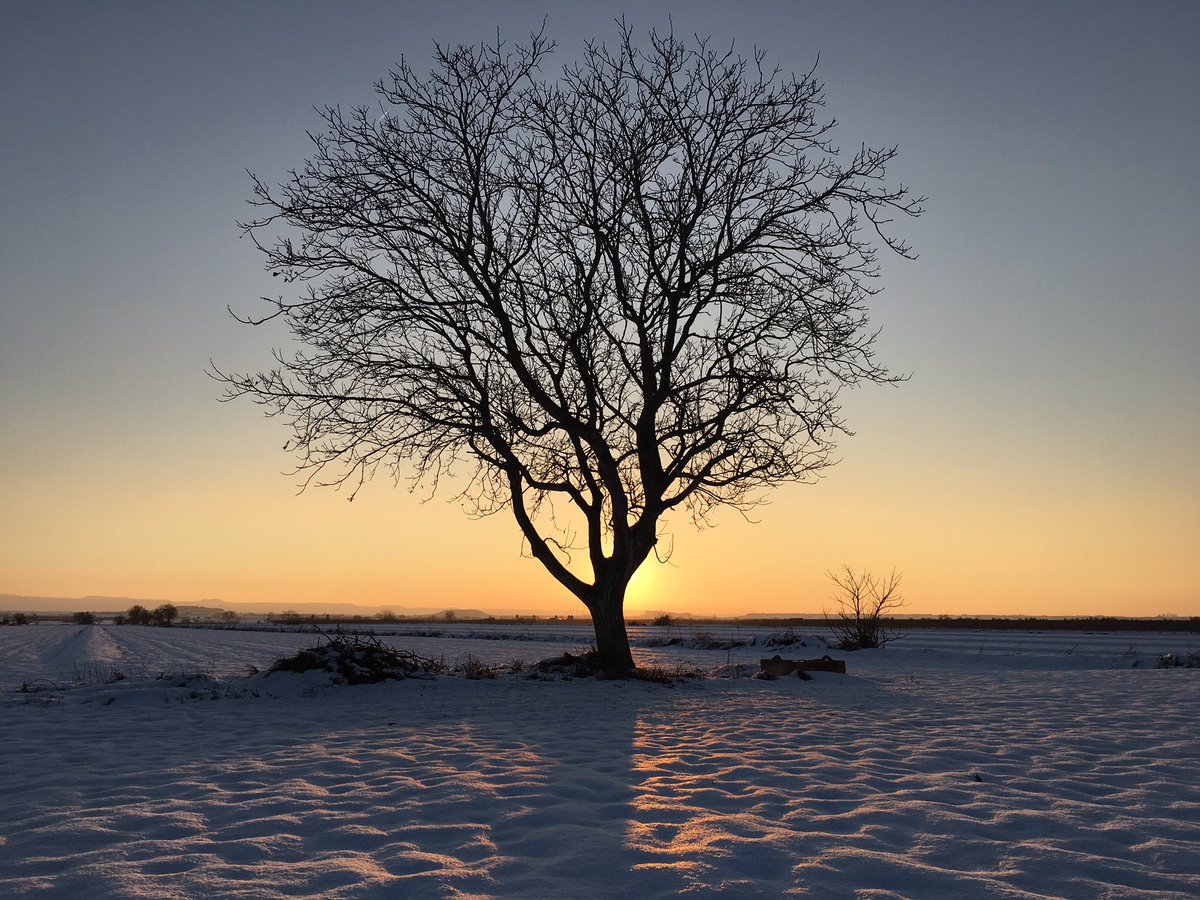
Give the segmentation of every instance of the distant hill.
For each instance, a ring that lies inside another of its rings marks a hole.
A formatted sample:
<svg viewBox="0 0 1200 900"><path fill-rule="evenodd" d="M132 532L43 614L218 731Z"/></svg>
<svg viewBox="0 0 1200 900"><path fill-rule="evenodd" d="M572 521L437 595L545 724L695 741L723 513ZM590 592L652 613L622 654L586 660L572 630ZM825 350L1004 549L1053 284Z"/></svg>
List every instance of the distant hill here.
<svg viewBox="0 0 1200 900"><path fill-rule="evenodd" d="M53 613L69 613L78 611L105 612L122 612L135 603L151 609L170 601L163 599L153 599L99 596L92 595L76 598L50 597L8 594L0 594L0 612Z"/></svg>
<svg viewBox="0 0 1200 900"><path fill-rule="evenodd" d="M74 598L8 594L0 594L0 613L70 613L81 611L100 613L120 613L137 603L151 610L169 601L176 606L181 616L200 618L215 617L228 610L244 615L265 615L291 611L306 616L355 616L370 617L389 612L399 616L422 616L447 618L447 612L457 619L481 619L490 617L537 616L549 617L564 612L541 609L502 607L484 609L473 607L406 606L397 604L360 604L341 602L290 602L286 601L258 602L225 601L217 598L206 598L190 603L160 598L140 598L92 595Z"/></svg>
<svg viewBox="0 0 1200 900"><path fill-rule="evenodd" d="M445 618L447 613L452 613L455 619L475 619L538 615L546 617L554 616L555 612L542 609L499 607L482 608L468 607L410 606L396 604L384 604L370 605L341 602L311 602L295 603L283 601L267 603L218 601L223 607L245 615L275 613L287 611L296 612L303 616L358 616L369 617L390 613L403 617L420 616L434 618Z"/></svg>

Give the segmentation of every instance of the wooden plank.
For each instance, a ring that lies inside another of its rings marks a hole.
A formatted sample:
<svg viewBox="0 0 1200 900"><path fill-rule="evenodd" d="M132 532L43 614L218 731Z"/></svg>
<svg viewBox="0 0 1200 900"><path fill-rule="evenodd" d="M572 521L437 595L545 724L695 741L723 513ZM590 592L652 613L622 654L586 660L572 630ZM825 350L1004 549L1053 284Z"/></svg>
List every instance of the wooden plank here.
<svg viewBox="0 0 1200 900"><path fill-rule="evenodd" d="M826 671L844 674L846 670L846 664L844 660L835 660L827 655L818 659L783 659L778 654L770 659L760 659L760 666L763 673L775 677L782 677L798 671Z"/></svg>

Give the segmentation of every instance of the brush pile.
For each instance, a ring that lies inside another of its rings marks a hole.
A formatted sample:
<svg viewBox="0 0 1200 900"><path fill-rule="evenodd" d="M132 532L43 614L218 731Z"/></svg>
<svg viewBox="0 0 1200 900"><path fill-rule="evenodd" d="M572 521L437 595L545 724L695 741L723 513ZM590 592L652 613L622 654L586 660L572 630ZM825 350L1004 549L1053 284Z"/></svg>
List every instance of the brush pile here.
<svg viewBox="0 0 1200 900"><path fill-rule="evenodd" d="M343 632L339 630L331 634L320 632L327 640L316 646L276 660L268 668L267 673L323 671L332 673L335 683L362 684L417 677L430 677L444 671L446 666L442 663L384 643L373 633Z"/></svg>

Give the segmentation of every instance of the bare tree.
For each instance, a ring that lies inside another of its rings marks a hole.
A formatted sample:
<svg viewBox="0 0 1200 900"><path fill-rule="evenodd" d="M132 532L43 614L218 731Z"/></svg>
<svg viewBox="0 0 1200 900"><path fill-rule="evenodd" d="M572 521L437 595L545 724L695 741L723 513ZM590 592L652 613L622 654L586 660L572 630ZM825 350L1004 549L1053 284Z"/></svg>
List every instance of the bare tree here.
<svg viewBox="0 0 1200 900"><path fill-rule="evenodd" d="M153 613L140 604L134 604L128 610L126 614L126 621L129 624L142 625L147 625L152 621Z"/></svg>
<svg viewBox="0 0 1200 900"><path fill-rule="evenodd" d="M156 608L151 614L153 619L156 624L167 627L171 626L178 613L177 607L170 603L165 603Z"/></svg>
<svg viewBox="0 0 1200 900"><path fill-rule="evenodd" d="M888 617L905 603L898 592L901 576L894 570L884 579L868 571L857 572L845 565L840 572L827 573L838 589L834 598L838 604L837 618L831 620L827 611L825 617L841 650L851 650L881 648L898 636L889 624Z"/></svg>
<svg viewBox="0 0 1200 900"><path fill-rule="evenodd" d="M480 515L510 509L530 554L591 611L602 668L614 675L634 669L622 612L626 585L658 543L666 515L685 510L698 524L720 504L749 510L773 484L809 479L827 464L842 423L837 394L845 385L892 378L875 360L865 304L874 292L876 238L904 256L909 249L883 230L894 214L917 215L920 199L882 181L896 148L840 153L829 143L833 121L819 119L824 87L812 75L787 76L768 68L760 51L747 59L698 38L693 44L653 33L640 43L623 24L615 47L593 44L554 81L540 74L553 45L539 32L524 46L437 47L434 71L422 78L404 61L376 86L381 109L325 107L309 160L276 188L252 175L260 217L242 226L260 248L273 275L304 287L298 297L269 299L270 311L250 324L281 316L305 348L258 375L215 374L234 396L247 395L290 420L305 481L358 487L380 467L434 486L448 472L465 474L463 495Z"/></svg>

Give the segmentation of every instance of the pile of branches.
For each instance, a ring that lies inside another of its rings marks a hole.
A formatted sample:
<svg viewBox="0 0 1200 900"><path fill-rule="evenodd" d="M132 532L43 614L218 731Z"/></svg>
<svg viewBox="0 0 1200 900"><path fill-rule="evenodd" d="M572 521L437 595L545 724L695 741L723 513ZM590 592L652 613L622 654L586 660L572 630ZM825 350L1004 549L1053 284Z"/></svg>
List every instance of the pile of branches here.
<svg viewBox="0 0 1200 900"><path fill-rule="evenodd" d="M1167 653L1160 656L1156 663L1156 668L1174 668L1178 667L1189 668L1200 668L1200 654L1196 653L1189 653L1183 656L1172 653Z"/></svg>
<svg viewBox="0 0 1200 900"><path fill-rule="evenodd" d="M541 660L532 666L528 677L538 679L554 679L593 678L604 679L608 678L601 665L599 655L593 647L584 652L575 654L566 651L559 656ZM697 679L706 677L704 672L694 665L684 662L670 668L654 667L637 667L631 676L634 680L646 681L671 685L687 679Z"/></svg>
<svg viewBox="0 0 1200 900"><path fill-rule="evenodd" d="M818 647L828 647L827 641L818 636L803 634L789 628L781 633L776 633L765 637L760 642L766 647L790 647L798 644L803 647L808 646L810 641Z"/></svg>
<svg viewBox="0 0 1200 900"><path fill-rule="evenodd" d="M719 638L708 632L696 632L689 639L678 636L666 637L650 637L639 642L641 646L653 648L671 646L681 646L693 649L712 650L727 650L750 645L754 642L753 638L746 640L734 638Z"/></svg>
<svg viewBox="0 0 1200 900"><path fill-rule="evenodd" d="M318 630L326 639L325 643L276 660L267 669L267 673L323 671L333 674L335 683L354 684L375 683L412 677L426 677L446 671L444 663L383 643L375 634L337 631L331 634Z"/></svg>
<svg viewBox="0 0 1200 900"><path fill-rule="evenodd" d="M493 679L502 673L525 673L528 678L540 679L607 678L594 646L581 653L565 652L559 656L540 661L527 668L519 660L507 665L492 666L470 657L454 666L385 644L372 632L346 632L339 629L330 634L318 628L325 641L319 645L276 660L266 669L266 673L319 671L330 673L337 684L364 684L415 677L426 678L441 674L462 676L472 680ZM633 679L671 684L688 679L704 677L704 673L694 666L684 663L668 669L639 667L632 675Z"/></svg>
<svg viewBox="0 0 1200 900"><path fill-rule="evenodd" d="M547 676L568 679L574 678L603 677L598 652L592 648L582 653L576 654L565 652L559 656L540 660L532 666L531 677Z"/></svg>

